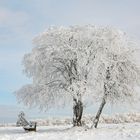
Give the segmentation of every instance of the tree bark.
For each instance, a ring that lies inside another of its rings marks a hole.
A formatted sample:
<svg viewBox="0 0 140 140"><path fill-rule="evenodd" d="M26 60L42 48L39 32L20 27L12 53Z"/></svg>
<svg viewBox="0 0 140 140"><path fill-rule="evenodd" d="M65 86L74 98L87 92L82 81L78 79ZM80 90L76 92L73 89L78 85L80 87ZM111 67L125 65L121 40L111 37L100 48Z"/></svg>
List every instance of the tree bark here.
<svg viewBox="0 0 140 140"><path fill-rule="evenodd" d="M82 126L82 122L81 122L83 111L83 105L81 101L79 99L78 102L75 98L74 100L73 113L73 126Z"/></svg>
<svg viewBox="0 0 140 140"><path fill-rule="evenodd" d="M102 102L96 115L94 121L93 119L93 123L92 128L94 126L96 129L99 121L99 119L101 114L104 107L106 103L106 100L105 95L102 100Z"/></svg>

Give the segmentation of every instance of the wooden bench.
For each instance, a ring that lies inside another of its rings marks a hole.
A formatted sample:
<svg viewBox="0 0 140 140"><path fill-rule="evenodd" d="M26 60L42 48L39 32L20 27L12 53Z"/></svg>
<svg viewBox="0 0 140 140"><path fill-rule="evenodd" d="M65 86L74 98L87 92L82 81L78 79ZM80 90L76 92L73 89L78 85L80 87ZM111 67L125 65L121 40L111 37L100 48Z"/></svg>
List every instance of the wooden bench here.
<svg viewBox="0 0 140 140"><path fill-rule="evenodd" d="M16 124L16 126L22 126L25 131L35 131L36 133L36 129L37 123L35 122L30 122L32 121L28 122L25 118L25 116L24 112L20 112L20 114L18 116L18 120Z"/></svg>
<svg viewBox="0 0 140 140"><path fill-rule="evenodd" d="M35 121L34 125L30 125L26 126L23 127L25 131L35 131L36 133L36 127L37 123Z"/></svg>

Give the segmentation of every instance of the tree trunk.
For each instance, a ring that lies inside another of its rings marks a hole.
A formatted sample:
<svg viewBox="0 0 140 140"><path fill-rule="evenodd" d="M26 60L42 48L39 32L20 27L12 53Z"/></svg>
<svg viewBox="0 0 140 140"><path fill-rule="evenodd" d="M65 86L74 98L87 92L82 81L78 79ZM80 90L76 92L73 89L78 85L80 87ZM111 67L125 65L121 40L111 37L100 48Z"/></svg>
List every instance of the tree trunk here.
<svg viewBox="0 0 140 140"><path fill-rule="evenodd" d="M83 105L81 101L79 99L78 102L75 98L74 100L73 113L73 126L82 126L82 122L81 122L83 111Z"/></svg>
<svg viewBox="0 0 140 140"><path fill-rule="evenodd" d="M106 103L106 99L107 95L105 94L103 98L98 111L96 115L94 120L93 121L93 126L92 124L91 128L94 126L96 129L99 121L99 119L101 114L104 107Z"/></svg>
<svg viewBox="0 0 140 140"><path fill-rule="evenodd" d="M110 72L110 67L107 67L106 74L106 82L104 82L104 95L102 101L102 102L96 115L94 121L93 119L93 124L91 127L92 129L93 125L96 129L99 121L99 119L101 114L104 107L106 103L107 96L110 91L110 87L109 87L108 83L111 77Z"/></svg>

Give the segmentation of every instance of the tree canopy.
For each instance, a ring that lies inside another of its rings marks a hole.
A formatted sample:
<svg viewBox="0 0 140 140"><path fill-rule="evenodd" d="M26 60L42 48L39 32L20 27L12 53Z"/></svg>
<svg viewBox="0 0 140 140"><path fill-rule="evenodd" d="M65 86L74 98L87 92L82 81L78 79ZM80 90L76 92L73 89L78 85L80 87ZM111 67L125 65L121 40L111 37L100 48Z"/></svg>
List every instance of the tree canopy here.
<svg viewBox="0 0 140 140"><path fill-rule="evenodd" d="M140 75L139 68L135 61L133 59L133 55L135 51L135 44L129 39L125 33L117 29L110 27L104 27L88 25L86 26L55 27L48 28L48 30L42 33L38 36L34 38L33 43L35 47L31 50L33 51L25 55L23 61L24 67L24 71L27 76L33 79L32 83L24 86L19 90L16 93L18 100L23 103L30 106L34 105L43 108L50 108L54 106L59 106L64 105L67 103L71 103L71 99L77 99L81 101L88 102L89 98L98 99L102 98L104 94L103 90L104 84L108 82L107 87L109 90L107 98L110 101L123 101L129 97L133 98L134 92L134 87L139 84ZM108 74L110 77L108 81L106 80Z"/></svg>

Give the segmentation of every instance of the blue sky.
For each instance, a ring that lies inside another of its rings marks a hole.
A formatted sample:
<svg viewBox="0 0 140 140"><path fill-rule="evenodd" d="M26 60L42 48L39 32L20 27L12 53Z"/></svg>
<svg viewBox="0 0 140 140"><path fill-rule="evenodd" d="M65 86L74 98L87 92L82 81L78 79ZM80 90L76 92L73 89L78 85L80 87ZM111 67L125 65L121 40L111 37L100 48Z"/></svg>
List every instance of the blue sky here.
<svg viewBox="0 0 140 140"><path fill-rule="evenodd" d="M140 39L140 0L0 0L0 117L4 117L8 115L8 111L9 109L13 110L11 114L14 116L19 110L24 109L27 113L32 114L36 112L35 110L30 110L23 108L23 106L17 104L15 96L12 93L18 89L23 85L29 83L30 81L22 72L23 67L22 64L22 59L24 54L31 51L32 47L32 39L38 34L43 31L47 28L52 25L60 26L61 25L65 26L74 25L82 25L89 24L106 25L113 26L119 28L123 30L132 37L139 41ZM39 115L43 115L43 113Z"/></svg>

